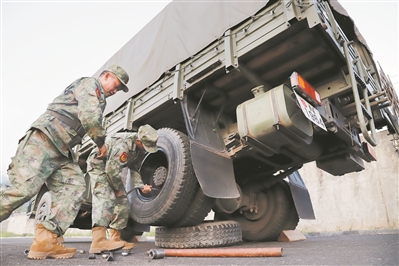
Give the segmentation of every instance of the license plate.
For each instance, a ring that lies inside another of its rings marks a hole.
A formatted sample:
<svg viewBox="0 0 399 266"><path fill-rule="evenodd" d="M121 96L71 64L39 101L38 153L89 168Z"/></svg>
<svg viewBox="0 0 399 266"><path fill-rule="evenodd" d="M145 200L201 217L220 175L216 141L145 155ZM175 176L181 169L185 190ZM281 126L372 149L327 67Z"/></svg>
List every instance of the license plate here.
<svg viewBox="0 0 399 266"><path fill-rule="evenodd" d="M327 130L323 121L318 110L311 105L304 99L301 97L294 91L302 111L307 118L312 122L318 126L326 131L328 131Z"/></svg>

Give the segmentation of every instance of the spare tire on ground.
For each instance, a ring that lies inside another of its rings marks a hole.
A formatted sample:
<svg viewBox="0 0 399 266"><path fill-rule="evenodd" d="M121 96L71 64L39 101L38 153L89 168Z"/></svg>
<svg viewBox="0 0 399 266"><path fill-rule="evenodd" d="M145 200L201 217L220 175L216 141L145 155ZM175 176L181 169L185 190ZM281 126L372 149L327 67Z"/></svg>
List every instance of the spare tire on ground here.
<svg viewBox="0 0 399 266"><path fill-rule="evenodd" d="M228 245L242 241L242 231L239 223L235 221L219 221L215 222L213 221L205 222L195 226L175 228L163 227L157 227L155 231L155 246L166 248L193 248L212 247Z"/></svg>

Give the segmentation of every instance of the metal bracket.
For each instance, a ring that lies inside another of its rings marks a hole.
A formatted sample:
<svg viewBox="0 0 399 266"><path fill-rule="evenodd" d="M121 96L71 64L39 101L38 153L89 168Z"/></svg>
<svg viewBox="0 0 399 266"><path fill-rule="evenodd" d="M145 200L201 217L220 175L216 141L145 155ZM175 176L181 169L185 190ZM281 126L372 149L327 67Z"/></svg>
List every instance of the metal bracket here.
<svg viewBox="0 0 399 266"><path fill-rule="evenodd" d="M328 2L327 1L323 3L325 7L325 9L327 13L329 21L331 24L332 30L334 34L336 40L340 43L344 40L343 39L339 32L338 27L338 26L331 10Z"/></svg>
<svg viewBox="0 0 399 266"><path fill-rule="evenodd" d="M132 130L133 128L133 124L134 118L133 120L134 106L132 99L131 97L128 101L126 112L125 123L125 129Z"/></svg>
<svg viewBox="0 0 399 266"><path fill-rule="evenodd" d="M183 92L182 94L183 88L182 89L183 79L181 71L181 64L177 64L175 68L174 76L173 91L173 100L181 100L183 97Z"/></svg>
<svg viewBox="0 0 399 266"><path fill-rule="evenodd" d="M292 0L284 0L283 3L283 10L287 28L291 26L291 25L289 22L290 19L296 17L294 8L295 8L294 4ZM300 18L301 17L297 18L300 19ZM274 13L274 10L273 11Z"/></svg>
<svg viewBox="0 0 399 266"><path fill-rule="evenodd" d="M225 42L224 40L225 46L225 65L226 73L228 73L232 70L238 67L237 49L236 44L235 36L230 29L225 32Z"/></svg>

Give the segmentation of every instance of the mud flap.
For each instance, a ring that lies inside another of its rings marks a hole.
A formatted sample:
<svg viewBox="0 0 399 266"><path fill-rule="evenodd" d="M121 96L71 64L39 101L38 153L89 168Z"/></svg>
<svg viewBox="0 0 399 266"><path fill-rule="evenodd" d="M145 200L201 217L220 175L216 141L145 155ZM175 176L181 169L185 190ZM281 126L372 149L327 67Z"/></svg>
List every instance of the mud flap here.
<svg viewBox="0 0 399 266"><path fill-rule="evenodd" d="M301 219L315 219L315 217L310 197L308 190L302 178L298 171L294 172L288 176L290 188L295 205L298 214Z"/></svg>
<svg viewBox="0 0 399 266"><path fill-rule="evenodd" d="M190 141L191 154L194 170L204 194L209 197L216 198L222 198L227 199L234 198L238 198L240 195L238 191L234 177L233 166L231 159L203 148L195 142Z"/></svg>
<svg viewBox="0 0 399 266"><path fill-rule="evenodd" d="M240 195L236 184L232 160L226 150L216 119L217 115L215 110L210 110L205 107L201 103L189 98L185 93L182 103L182 108L185 119L187 131L189 136L192 161L195 173L204 194L209 197L216 198L238 198Z"/></svg>

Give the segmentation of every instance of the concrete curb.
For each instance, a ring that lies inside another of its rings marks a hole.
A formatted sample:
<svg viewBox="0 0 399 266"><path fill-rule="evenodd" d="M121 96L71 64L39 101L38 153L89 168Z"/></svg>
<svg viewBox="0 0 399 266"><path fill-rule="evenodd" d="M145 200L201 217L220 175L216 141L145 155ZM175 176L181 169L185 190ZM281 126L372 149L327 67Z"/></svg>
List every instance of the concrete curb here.
<svg viewBox="0 0 399 266"><path fill-rule="evenodd" d="M320 232L302 233L307 237L311 237L328 236L347 235L366 235L385 234L399 234L399 228L391 228L389 229L383 229L363 230L344 231L328 232Z"/></svg>

